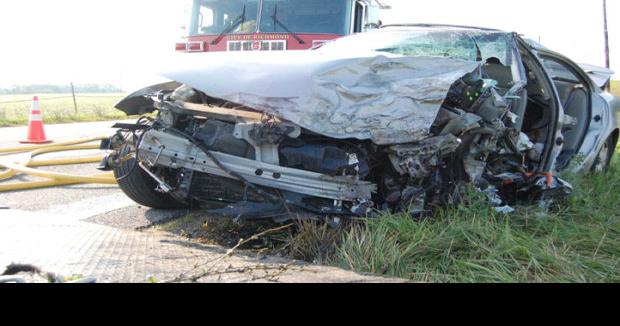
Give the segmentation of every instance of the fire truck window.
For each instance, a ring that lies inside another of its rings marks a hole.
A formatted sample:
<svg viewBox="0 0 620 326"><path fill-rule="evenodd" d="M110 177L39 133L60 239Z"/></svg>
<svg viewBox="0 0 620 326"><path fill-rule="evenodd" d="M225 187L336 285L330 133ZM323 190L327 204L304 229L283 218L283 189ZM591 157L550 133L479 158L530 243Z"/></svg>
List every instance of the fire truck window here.
<svg viewBox="0 0 620 326"><path fill-rule="evenodd" d="M357 33L362 32L363 28L364 20L364 6L362 5L358 2L356 2L355 9L355 15L354 32Z"/></svg>
<svg viewBox="0 0 620 326"><path fill-rule="evenodd" d="M200 11L199 22L200 30L202 31L213 26L214 24L214 18L213 11L211 8L205 7L201 7Z"/></svg>
<svg viewBox="0 0 620 326"><path fill-rule="evenodd" d="M194 0L192 10L190 25L190 35L217 35L226 29L233 28L228 33L252 33L256 32L256 24L258 16L259 0Z"/></svg>
<svg viewBox="0 0 620 326"><path fill-rule="evenodd" d="M306 33L315 33L344 35L348 34L351 27L352 0L315 0L311 1L305 0L264 0L263 5L260 30L267 33L287 33L288 31L301 34Z"/></svg>

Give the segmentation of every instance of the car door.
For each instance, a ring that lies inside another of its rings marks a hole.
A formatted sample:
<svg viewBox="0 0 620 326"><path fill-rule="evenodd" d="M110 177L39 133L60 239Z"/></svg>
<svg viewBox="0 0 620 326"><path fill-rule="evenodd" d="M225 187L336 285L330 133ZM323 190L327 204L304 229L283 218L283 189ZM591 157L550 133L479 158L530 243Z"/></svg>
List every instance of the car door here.
<svg viewBox="0 0 620 326"><path fill-rule="evenodd" d="M562 105L559 102L559 96L553 82L551 77L545 68L539 55L539 48L534 47L526 41L519 38L519 48L521 61L526 71L527 79L526 92L527 90L527 98L525 112L521 119L522 121L520 125L522 132L526 133L535 142L543 145L539 172L550 173L554 173L558 156L562 153L564 139L561 132L564 114ZM537 135L532 135L532 131L536 131ZM531 112L537 112L537 114L531 114Z"/></svg>
<svg viewBox="0 0 620 326"><path fill-rule="evenodd" d="M564 115L562 119L562 127L563 147L555 165L557 170L562 170L569 166L571 161L581 154L581 149L592 122L592 98L593 92L591 82L582 70L573 62L565 58L550 53L540 52L539 56L542 63L552 80L557 92L559 102L563 109Z"/></svg>

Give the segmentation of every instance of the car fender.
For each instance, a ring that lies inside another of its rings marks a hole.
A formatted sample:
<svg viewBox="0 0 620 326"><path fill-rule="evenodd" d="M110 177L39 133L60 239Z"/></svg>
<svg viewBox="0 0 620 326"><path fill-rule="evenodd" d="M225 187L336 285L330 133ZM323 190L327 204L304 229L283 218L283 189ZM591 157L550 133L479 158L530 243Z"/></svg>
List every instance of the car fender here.
<svg viewBox="0 0 620 326"><path fill-rule="evenodd" d="M158 92L165 90L174 90L182 85L174 81L164 83L158 84L143 88L130 94L115 105L115 108L129 115L139 115L149 113L154 111L154 102L150 97L157 95Z"/></svg>
<svg viewBox="0 0 620 326"><path fill-rule="evenodd" d="M606 92L604 93L594 94L593 113L593 120L580 149L579 153L583 159L581 163L575 166L572 172L576 173L584 171L589 171L595 162L598 155L604 144L618 129L618 120L620 117L620 99ZM593 129L592 124L601 124Z"/></svg>

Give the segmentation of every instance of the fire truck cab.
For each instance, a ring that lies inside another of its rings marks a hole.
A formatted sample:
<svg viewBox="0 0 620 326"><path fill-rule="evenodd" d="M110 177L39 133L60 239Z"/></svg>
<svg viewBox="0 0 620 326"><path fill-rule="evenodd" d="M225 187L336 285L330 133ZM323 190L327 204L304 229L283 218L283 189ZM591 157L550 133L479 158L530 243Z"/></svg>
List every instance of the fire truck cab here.
<svg viewBox="0 0 620 326"><path fill-rule="evenodd" d="M176 44L176 50L180 52L247 51L279 51L308 49L339 37L365 31L365 30L380 27L379 11L388 7L378 0L189 0L186 5L186 11L189 18L185 27L185 41Z"/></svg>

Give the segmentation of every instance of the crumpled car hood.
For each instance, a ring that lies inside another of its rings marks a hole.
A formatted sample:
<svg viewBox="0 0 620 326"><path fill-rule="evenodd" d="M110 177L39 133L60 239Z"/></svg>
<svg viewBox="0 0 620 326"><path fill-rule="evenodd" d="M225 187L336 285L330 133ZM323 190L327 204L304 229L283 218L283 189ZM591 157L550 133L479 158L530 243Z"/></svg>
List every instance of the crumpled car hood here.
<svg viewBox="0 0 620 326"><path fill-rule="evenodd" d="M316 133L339 139L353 138L363 140L370 140L379 145L406 143L417 141L427 135L453 82L476 69L479 63L449 58L435 57L407 57L371 52L351 57L346 54L323 53L320 49L313 51L279 52L215 53L198 56L183 56L173 67L160 75L190 86L211 96L246 106L288 120Z"/></svg>

